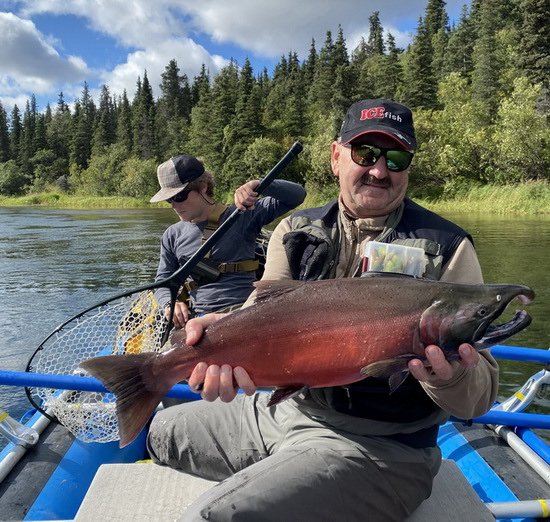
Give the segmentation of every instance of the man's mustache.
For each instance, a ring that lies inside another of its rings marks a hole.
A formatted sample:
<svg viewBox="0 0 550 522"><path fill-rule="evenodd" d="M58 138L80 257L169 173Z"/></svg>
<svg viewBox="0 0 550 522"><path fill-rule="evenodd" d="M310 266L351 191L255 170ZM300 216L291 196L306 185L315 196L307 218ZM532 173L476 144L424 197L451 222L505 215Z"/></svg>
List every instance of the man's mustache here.
<svg viewBox="0 0 550 522"><path fill-rule="evenodd" d="M372 175L366 173L362 176L361 181L363 185L367 185L385 188L389 188L391 185L391 180L387 177L380 179Z"/></svg>

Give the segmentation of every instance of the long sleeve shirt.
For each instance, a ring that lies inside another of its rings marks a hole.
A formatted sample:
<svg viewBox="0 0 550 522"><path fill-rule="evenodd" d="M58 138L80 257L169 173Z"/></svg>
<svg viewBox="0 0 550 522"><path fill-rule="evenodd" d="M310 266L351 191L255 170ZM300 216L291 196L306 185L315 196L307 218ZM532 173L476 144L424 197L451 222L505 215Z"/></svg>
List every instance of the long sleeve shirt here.
<svg viewBox="0 0 550 522"><path fill-rule="evenodd" d="M235 262L254 259L256 239L262 228L302 203L306 195L305 188L295 183L283 180L274 180L266 190L263 197L256 202L254 209L243 212L232 226L212 248L209 258L213 265L218 265L223 262ZM202 285L191 292L191 297L194 313L201 314L223 310L243 303L247 298L253 289L252 283L256 280L254 271L240 271L229 273L222 273L214 282ZM157 281L165 279L171 275L187 261L201 245L203 233L208 221L196 223L181 221L168 227L161 239L160 259L156 277ZM170 292L166 287L155 291L155 297L162 308L171 302ZM229 217L237 207L230 205L220 217L220 223Z"/></svg>

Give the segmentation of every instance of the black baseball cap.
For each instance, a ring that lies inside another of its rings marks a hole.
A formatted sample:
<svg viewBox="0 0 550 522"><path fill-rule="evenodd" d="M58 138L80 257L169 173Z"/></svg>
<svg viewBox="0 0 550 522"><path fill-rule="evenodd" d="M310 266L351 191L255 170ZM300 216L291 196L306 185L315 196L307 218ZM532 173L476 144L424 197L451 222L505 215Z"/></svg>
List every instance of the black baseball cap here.
<svg viewBox="0 0 550 522"><path fill-rule="evenodd" d="M414 151L417 147L411 109L405 106L390 100L378 98L361 100L352 104L348 110L340 130L339 136L341 143L347 144L361 136L375 132L388 135L397 140L408 150Z"/></svg>

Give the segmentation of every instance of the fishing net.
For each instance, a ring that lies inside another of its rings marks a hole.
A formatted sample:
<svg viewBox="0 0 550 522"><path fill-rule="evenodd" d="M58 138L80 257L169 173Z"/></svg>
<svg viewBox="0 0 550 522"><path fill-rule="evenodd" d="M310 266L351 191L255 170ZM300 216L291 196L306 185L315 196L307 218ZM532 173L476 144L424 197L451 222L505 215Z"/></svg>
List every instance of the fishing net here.
<svg viewBox="0 0 550 522"><path fill-rule="evenodd" d="M89 376L78 366L81 362L93 357L104 355L161 351L163 336L167 326L167 322L151 291L143 292L120 298L89 310L60 327L42 343L29 362L27 371L48 374ZM62 424L80 440L87 442L110 442L119 439L115 403L117 398L111 393L92 392L39 388L26 388L27 394L31 402L39 411Z"/></svg>

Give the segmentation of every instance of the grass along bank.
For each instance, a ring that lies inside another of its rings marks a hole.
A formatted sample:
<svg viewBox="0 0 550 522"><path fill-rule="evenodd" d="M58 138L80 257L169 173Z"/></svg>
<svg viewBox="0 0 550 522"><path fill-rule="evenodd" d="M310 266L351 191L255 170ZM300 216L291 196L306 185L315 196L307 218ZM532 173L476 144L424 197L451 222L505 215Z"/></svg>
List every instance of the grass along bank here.
<svg viewBox="0 0 550 522"><path fill-rule="evenodd" d="M516 185L489 185L471 186L467 189L451 197L431 198L416 198L417 202L436 212L480 213L504 215L509 214L532 215L546 214L550 216L550 182L528 182Z"/></svg>
<svg viewBox="0 0 550 522"><path fill-rule="evenodd" d="M440 195L428 197L417 194L412 196L415 201L429 209L438 212L478 213L503 215L510 214L532 215L545 214L550 215L550 183L539 181L513 185L481 185L461 184L459 188L455 184L452 190L442 190ZM318 194L309 192L302 207L305 208L323 205L330 197L334 197L338 191L335 185L333 193Z"/></svg>
<svg viewBox="0 0 550 522"><path fill-rule="evenodd" d="M525 215L550 214L550 182L529 182L516 185L505 185L463 186L460 190L448 191L437 197L423 197L419 195L413 196L416 202L436 212L452 212L498 214L518 214ZM15 197L0 196L0 206L38 206L69 209L123 208L147 208L164 207L165 204L150 204L147 198L138 198L111 196L107 197L74 195L55 192L47 192ZM310 190L301 208L321 206L338 192L336 184L333 189L321 194ZM231 201L229 194L227 201Z"/></svg>

